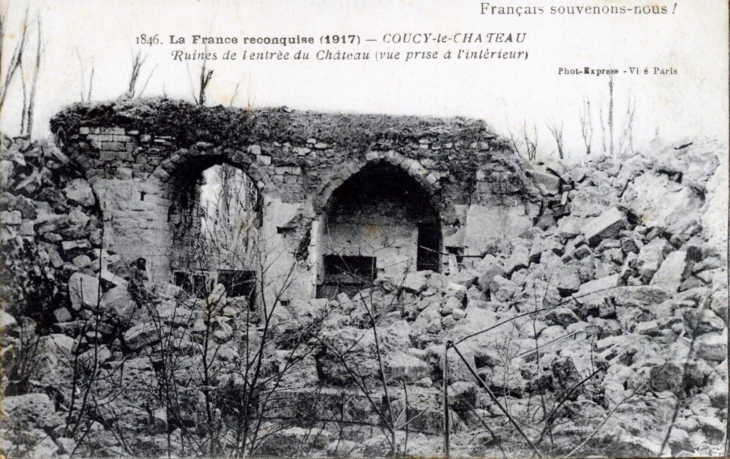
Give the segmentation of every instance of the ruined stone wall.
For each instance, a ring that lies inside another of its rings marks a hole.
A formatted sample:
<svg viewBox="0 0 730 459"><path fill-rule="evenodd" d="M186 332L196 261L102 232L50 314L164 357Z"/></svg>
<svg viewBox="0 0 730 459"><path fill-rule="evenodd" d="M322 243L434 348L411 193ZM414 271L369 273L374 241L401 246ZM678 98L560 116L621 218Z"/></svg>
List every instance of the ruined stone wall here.
<svg viewBox="0 0 730 459"><path fill-rule="evenodd" d="M184 191L208 166L226 162L241 169L254 180L263 196L262 246L277 268L269 271L276 276L285 276L297 262L296 249L308 241L308 259L295 268L300 289L292 295L311 296L317 272L311 272L322 252L316 245L324 208L335 191L366 164L385 162L410 176L423 190L439 214L445 249L479 255L502 248L506 236L529 229L541 208L541 199L502 140L498 139L482 122L458 119L448 120L360 115L330 115L281 109L252 111L202 107L169 100L73 106L52 119L52 128L67 154L81 164L101 203L109 248L127 260L145 256L155 277L166 282L170 279L177 229L191 203Z"/></svg>

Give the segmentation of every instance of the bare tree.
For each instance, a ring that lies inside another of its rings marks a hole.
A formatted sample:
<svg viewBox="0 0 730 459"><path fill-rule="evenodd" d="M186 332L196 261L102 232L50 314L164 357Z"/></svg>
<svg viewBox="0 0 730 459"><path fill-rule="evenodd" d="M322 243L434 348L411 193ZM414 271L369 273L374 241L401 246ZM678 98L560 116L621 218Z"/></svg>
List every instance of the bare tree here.
<svg viewBox="0 0 730 459"><path fill-rule="evenodd" d="M618 141L618 155L630 154L634 154L633 141L633 125L636 108L635 103L630 94L628 95L626 105L626 111L624 115L623 126Z"/></svg>
<svg viewBox="0 0 730 459"><path fill-rule="evenodd" d="M206 91L215 70L209 69L211 70L206 69L207 61L207 44L204 52L206 57L204 58L199 77L199 86L196 96L195 86L193 82L189 67L187 69L191 89L194 101L199 105L204 105L206 101Z"/></svg>
<svg viewBox="0 0 730 459"><path fill-rule="evenodd" d="M134 99L136 94L138 98L141 97L149 82L157 67L155 66L146 79L138 95L137 94L137 84L140 77L141 70L148 56L141 57L141 51L138 51L137 54L132 56L132 68L128 88L122 97L128 99Z"/></svg>
<svg viewBox="0 0 730 459"><path fill-rule="evenodd" d="M614 154L614 132L613 107L614 103L613 98L613 92L614 86L613 75L609 75L609 97L608 120L609 137L610 145L610 154L613 158Z"/></svg>
<svg viewBox="0 0 730 459"><path fill-rule="evenodd" d="M85 86L85 75L83 61L77 48L76 50L81 72L80 83L80 98L81 102L89 102L91 98L93 85L94 69L94 63L92 58L92 65L90 74L89 78L88 91L87 93Z"/></svg>
<svg viewBox="0 0 730 459"><path fill-rule="evenodd" d="M38 77L40 70L42 56L44 48L42 38L42 27L40 17L37 20L37 41L36 52L29 98L26 110L23 117L26 121L26 129L24 133L30 137L32 134L36 93Z"/></svg>
<svg viewBox="0 0 730 459"><path fill-rule="evenodd" d="M559 158L564 160L563 139L563 125L558 126L554 120L547 125L548 128L556 144L558 150Z"/></svg>
<svg viewBox="0 0 730 459"><path fill-rule="evenodd" d="M591 115L590 102L586 97L581 105L580 112L580 116L581 132L583 140L586 150L586 155L590 155L591 151L591 147L593 132L593 128Z"/></svg>
<svg viewBox="0 0 730 459"><path fill-rule="evenodd" d="M538 136L536 126L533 124L533 131L532 135L529 134L526 121L523 122L521 134L522 139L522 147L521 147L508 126L508 130L510 137L510 144L517 155L521 157L527 157L528 160L532 161L536 158L538 143Z"/></svg>
<svg viewBox="0 0 730 459"><path fill-rule="evenodd" d="M26 11L21 28L20 38L15 47L11 59L0 84L0 109L2 109L9 90L10 86L15 75L22 66L22 61L27 41L28 17L28 9ZM5 38L5 30L7 17L7 13L9 5L7 3L5 10L0 17L0 49L4 47ZM2 73L2 51L0 50L0 76Z"/></svg>

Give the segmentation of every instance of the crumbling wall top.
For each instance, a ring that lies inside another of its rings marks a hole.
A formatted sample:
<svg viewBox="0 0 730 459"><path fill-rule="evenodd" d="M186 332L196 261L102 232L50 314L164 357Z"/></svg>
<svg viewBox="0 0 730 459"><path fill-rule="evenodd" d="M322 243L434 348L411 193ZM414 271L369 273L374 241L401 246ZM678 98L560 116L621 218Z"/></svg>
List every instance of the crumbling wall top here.
<svg viewBox="0 0 730 459"><path fill-rule="evenodd" d="M508 149L508 143L496 135L483 121L463 118L440 118L359 114L335 114L292 110L285 107L276 108L248 109L201 106L182 101L162 98L151 98L138 100L103 103L76 103L54 116L51 121L51 130L56 135L72 135L82 127L94 128L116 126L160 136L174 137L181 143L207 142L235 147L258 142L304 142L313 137L319 141L357 150L373 145L390 146L404 145L415 141L428 144L430 139L437 139L441 144L457 143L469 145L475 142L485 142L494 149Z"/></svg>

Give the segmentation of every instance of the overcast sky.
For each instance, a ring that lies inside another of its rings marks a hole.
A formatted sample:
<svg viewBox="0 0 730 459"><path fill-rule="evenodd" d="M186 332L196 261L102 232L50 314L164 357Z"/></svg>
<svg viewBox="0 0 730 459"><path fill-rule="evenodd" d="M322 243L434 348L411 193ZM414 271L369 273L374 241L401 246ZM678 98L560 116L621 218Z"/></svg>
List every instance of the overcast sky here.
<svg viewBox="0 0 730 459"><path fill-rule="evenodd" d="M172 61L172 50L203 51L202 45L170 46L169 35L189 37L194 34L220 36L313 36L316 44L305 47L287 46L288 51L309 50L310 61L220 61L223 51L279 50L279 46L239 45L209 47L220 59L208 64L214 71L208 105L229 104L238 84L233 106L282 106L323 111L477 117L483 119L505 135L509 126L515 133L524 122L538 127L540 148L545 154L555 150L545 126L549 123L563 126L569 155L581 154L579 107L586 97L592 102L594 124L598 124L598 108L607 111L608 77L558 75L558 68L616 68L621 72L615 79L614 108L619 125L629 96L635 101L634 142L641 150L658 134L669 143L701 135L726 139L728 126L727 69L727 4L723 1L652 3L667 8L667 14L581 15L551 15L549 7L572 5L615 5L631 7L644 3L615 1L574 2L570 0L530 1L519 4L544 8L544 14L515 16L480 14L480 2L393 1L389 2L343 1L177 1L101 0L75 1L9 0L9 36L4 49L5 64L17 39L17 28L27 7L31 19L41 16L45 45L36 112L36 133L46 135L51 115L81 98L82 65L87 89L92 63L94 68L92 101L114 100L127 89L133 53L140 49L146 58L138 88L155 69L144 94L193 100L186 63ZM381 42L387 33L439 33L451 36L456 33L527 33L522 44L443 45L386 45ZM528 50L528 61L450 60L375 62L375 50L412 51L480 50ZM18 78L1 117L3 132L17 135L22 98ZM316 61L314 54L321 49L371 52L370 62ZM353 34L377 40L359 45L329 46L319 44L320 37L327 34ZM135 44L140 34L158 35L164 44L152 47ZM677 75L653 75L654 67L675 68ZM194 80L198 77L201 61L188 62ZM624 74L630 65L641 69L641 75ZM516 6L518 2L490 2L490 6ZM596 127L593 149L599 149L600 133Z"/></svg>

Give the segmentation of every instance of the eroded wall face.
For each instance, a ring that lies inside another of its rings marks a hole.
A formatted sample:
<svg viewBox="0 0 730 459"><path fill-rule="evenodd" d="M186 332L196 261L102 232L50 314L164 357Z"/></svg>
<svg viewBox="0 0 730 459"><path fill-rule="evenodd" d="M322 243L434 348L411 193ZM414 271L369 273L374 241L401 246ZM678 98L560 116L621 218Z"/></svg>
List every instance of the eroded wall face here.
<svg viewBox="0 0 730 459"><path fill-rule="evenodd" d="M148 268L154 278L167 281L170 279L174 235L167 217L172 201L168 199L165 184L155 180L144 181L137 179L102 179L96 178L91 180L92 187L98 195L104 218L104 245L109 251L119 254L128 264L140 257L148 259Z"/></svg>

